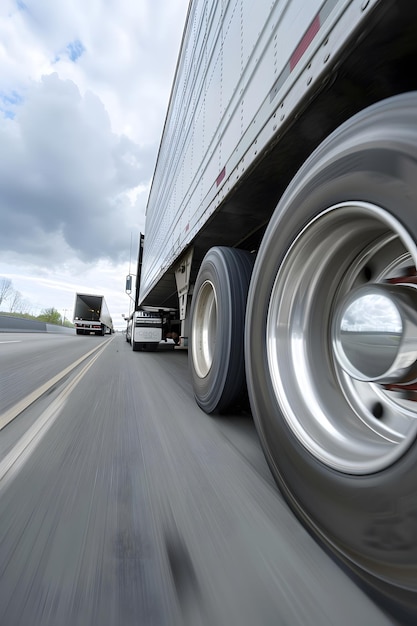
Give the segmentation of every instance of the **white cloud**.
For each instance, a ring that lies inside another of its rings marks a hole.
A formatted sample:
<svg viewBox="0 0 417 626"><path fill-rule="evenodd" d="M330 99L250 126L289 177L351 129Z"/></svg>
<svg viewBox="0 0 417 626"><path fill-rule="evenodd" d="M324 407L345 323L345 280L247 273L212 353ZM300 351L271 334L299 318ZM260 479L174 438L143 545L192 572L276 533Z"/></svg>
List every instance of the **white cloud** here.
<svg viewBox="0 0 417 626"><path fill-rule="evenodd" d="M96 260L101 257L117 260L125 251L128 240L126 226L135 221L134 208L129 199L129 192L140 183L146 183L151 175L151 169L141 165L145 156L137 144L125 136L112 134L109 116L99 98L88 91L83 98L74 83L68 80L62 81L56 73L44 77L28 91L25 106L18 111L14 120L4 119L0 127L0 209L6 228L0 233L0 247L5 251L20 245L22 254L33 253L42 235L61 234L71 249L84 259ZM37 239L32 236L36 229Z"/></svg>

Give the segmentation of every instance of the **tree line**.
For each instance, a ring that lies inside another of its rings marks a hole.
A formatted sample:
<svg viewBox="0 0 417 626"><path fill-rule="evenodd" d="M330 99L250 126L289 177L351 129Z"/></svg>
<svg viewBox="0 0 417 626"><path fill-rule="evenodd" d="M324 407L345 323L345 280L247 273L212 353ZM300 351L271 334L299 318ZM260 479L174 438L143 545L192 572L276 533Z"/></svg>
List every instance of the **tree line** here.
<svg viewBox="0 0 417 626"><path fill-rule="evenodd" d="M43 309L40 314L36 316L31 313L31 303L26 299L22 295L18 290L14 289L12 281L4 277L0 277L0 314L8 314L49 323L73 327L73 325L69 320L63 319L58 310L53 307Z"/></svg>

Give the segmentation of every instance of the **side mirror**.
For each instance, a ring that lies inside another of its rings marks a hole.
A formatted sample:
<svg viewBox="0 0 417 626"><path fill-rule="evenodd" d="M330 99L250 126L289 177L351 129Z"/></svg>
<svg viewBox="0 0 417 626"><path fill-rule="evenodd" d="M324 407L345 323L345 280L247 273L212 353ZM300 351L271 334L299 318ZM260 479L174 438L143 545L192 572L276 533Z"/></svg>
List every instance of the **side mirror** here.
<svg viewBox="0 0 417 626"><path fill-rule="evenodd" d="M126 285L125 289L126 293L131 293L132 289L132 276L130 275L129 274L126 278Z"/></svg>

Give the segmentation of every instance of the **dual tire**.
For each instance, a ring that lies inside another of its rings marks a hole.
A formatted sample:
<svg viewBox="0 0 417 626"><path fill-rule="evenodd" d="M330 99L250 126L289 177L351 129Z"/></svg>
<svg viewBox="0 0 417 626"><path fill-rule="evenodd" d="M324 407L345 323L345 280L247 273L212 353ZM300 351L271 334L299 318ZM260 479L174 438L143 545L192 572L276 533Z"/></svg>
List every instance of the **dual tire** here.
<svg viewBox="0 0 417 626"><path fill-rule="evenodd" d="M405 620L415 613L417 598L417 404L414 397L375 383L356 380L340 366L335 350L334 321L343 300L364 285L385 285L417 270L417 95L408 94L376 104L348 121L320 145L297 174L275 210L261 244L252 273L248 253L243 264L241 251L217 248L211 249L201 267L193 297L190 365L197 402L206 412L225 411L245 389L244 359L251 410L262 446L275 480L295 513L315 536L355 572L384 604L394 603ZM240 258L237 264L224 260L230 256Z"/></svg>

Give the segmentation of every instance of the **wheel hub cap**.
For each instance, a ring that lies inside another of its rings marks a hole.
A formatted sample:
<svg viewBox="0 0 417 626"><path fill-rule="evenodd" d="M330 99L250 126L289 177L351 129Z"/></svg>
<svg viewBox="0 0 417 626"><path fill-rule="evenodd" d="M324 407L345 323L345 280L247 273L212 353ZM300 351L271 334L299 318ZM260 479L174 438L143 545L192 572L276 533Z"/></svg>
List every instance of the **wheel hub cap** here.
<svg viewBox="0 0 417 626"><path fill-rule="evenodd" d="M412 286L370 285L354 290L340 305L333 324L333 346L336 359L344 371L350 376L358 380L383 384L406 382L417 359L417 291Z"/></svg>
<svg viewBox="0 0 417 626"><path fill-rule="evenodd" d="M385 469L403 455L417 435L417 313L417 287L405 277L416 276L417 249L413 239L403 225L384 209L369 203L354 201L334 205L313 218L296 237L280 265L272 288L267 317L267 356L272 385L279 410L290 429L304 447L321 462L338 471L354 474L367 474Z"/></svg>

